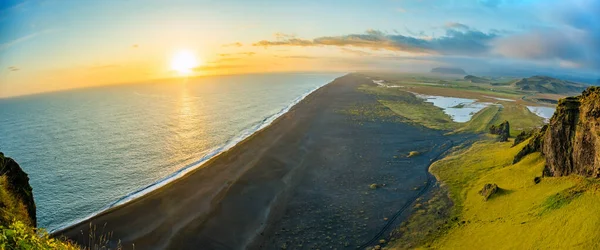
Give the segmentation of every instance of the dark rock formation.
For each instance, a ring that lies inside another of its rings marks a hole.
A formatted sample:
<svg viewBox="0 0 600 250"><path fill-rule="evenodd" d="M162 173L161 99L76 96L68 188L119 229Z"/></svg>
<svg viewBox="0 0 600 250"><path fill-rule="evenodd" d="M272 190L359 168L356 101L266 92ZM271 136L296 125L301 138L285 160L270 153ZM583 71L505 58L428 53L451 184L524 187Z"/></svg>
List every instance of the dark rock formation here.
<svg viewBox="0 0 600 250"><path fill-rule="evenodd" d="M478 193L483 196L485 201L486 201L493 195L498 192L499 188L498 188L497 184L488 184L490 183L484 185L484 186Z"/></svg>
<svg viewBox="0 0 600 250"><path fill-rule="evenodd" d="M28 219L31 225L32 226L36 226L36 209L33 197L32 189L30 185L28 176L12 158L6 157L0 151L0 176L6 178L5 182L0 183L0 188L7 191L5 194L10 196L10 199L23 204L29 217L23 219ZM16 205L14 204L7 204L8 202L4 200L0 200L0 213L5 213L10 209L6 209L8 205Z"/></svg>
<svg viewBox="0 0 600 250"><path fill-rule="evenodd" d="M578 83L567 81L545 76L532 76L534 77L524 78L513 83L513 86L521 90L528 91L532 91L542 93L551 93L555 94L562 93L579 93L585 90L586 86Z"/></svg>
<svg viewBox="0 0 600 250"><path fill-rule="evenodd" d="M466 73L463 69L459 68L445 67L436 67L438 68L434 68L430 71L433 73L448 74L466 75Z"/></svg>
<svg viewBox="0 0 600 250"><path fill-rule="evenodd" d="M525 156L534 152L541 152L544 141L544 137L548 127L547 125L544 125L541 129L533 131L532 134L531 139L525 147L514 157L513 164L514 164L520 161Z"/></svg>
<svg viewBox="0 0 600 250"><path fill-rule="evenodd" d="M493 125L489 128L489 132L492 134L499 135L499 136L498 140L502 142L506 142L510 136L510 126L508 121L504 121L499 125L497 126Z"/></svg>
<svg viewBox="0 0 600 250"><path fill-rule="evenodd" d="M553 176L563 176L573 174L591 177L600 177L600 87L590 87L577 97L571 97L560 100L555 113L549 123L549 128L544 137L543 153L546 157L546 172Z"/></svg>

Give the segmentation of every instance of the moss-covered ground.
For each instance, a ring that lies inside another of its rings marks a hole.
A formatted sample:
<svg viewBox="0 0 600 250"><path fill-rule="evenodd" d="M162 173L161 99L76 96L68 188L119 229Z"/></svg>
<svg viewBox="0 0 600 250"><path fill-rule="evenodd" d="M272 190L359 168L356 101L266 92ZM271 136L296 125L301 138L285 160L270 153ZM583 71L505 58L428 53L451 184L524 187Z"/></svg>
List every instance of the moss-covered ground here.
<svg viewBox="0 0 600 250"><path fill-rule="evenodd" d="M442 188L450 195L453 205L447 217L431 217L431 213L423 212L433 220L425 221L416 213L406 224L413 227L433 231L427 241L418 242L420 247L446 249L599 249L600 243L597 239L600 235L600 217L597 212L600 208L600 182L579 177L545 177L537 185L533 178L541 176L544 160L539 153L531 154L518 163L513 165L512 160L514 156L526 143L511 148L512 142L496 142L490 140L478 142L466 149L457 152L433 164L430 171L441 181ZM486 183L497 184L501 190L486 201L478 193ZM405 241L396 241L389 247L401 249L406 248L406 242L414 240L406 237ZM435 228L426 227L431 224L439 225Z"/></svg>

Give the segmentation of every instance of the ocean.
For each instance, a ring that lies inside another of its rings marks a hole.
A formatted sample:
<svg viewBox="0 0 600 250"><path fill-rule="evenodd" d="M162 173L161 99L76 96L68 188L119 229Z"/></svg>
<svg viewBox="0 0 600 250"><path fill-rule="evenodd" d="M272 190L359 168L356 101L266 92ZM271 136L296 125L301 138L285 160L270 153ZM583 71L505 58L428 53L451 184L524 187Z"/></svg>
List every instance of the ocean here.
<svg viewBox="0 0 600 250"><path fill-rule="evenodd" d="M53 231L79 221L111 207L131 200L155 189L197 167L210 158L231 147L256 131L265 127L308 94L344 74L336 73L280 73L175 79L145 83L97 87L11 98L0 99L0 152L16 160L29 176L37 208L38 226Z"/></svg>

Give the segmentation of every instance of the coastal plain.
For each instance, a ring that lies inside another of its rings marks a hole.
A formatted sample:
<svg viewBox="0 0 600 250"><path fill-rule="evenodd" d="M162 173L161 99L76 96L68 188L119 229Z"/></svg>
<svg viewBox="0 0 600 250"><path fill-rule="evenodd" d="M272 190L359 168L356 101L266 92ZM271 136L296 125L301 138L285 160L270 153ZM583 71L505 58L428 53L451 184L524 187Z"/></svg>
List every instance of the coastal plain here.
<svg viewBox="0 0 600 250"><path fill-rule="evenodd" d="M269 126L185 176L170 183L140 198L107 211L56 233L67 237L82 245L91 245L90 233L111 232L109 245L141 249L198 249L287 248L304 248L325 247L354 249L371 241L384 230L391 230L399 209L414 201L422 190L428 187L429 176L427 169L431 162L454 144L465 139L465 135L444 135L447 131L433 129L411 122L395 113L379 101L380 97L361 89L376 86L370 78L357 74L348 74L315 91ZM404 97L388 95L390 101ZM419 152L418 156L408 157L411 151Z"/></svg>

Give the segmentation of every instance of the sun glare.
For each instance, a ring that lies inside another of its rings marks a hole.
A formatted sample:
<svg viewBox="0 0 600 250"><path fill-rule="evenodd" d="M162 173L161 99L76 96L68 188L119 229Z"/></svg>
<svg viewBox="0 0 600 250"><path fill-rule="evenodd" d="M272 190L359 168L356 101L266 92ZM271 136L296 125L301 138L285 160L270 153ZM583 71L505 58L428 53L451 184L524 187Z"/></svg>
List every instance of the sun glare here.
<svg viewBox="0 0 600 250"><path fill-rule="evenodd" d="M176 53L173 57L171 61L171 69L175 70L181 74L188 74L192 72L194 68L198 67L200 63L198 61L196 57L193 52L185 50L184 51L180 51Z"/></svg>

